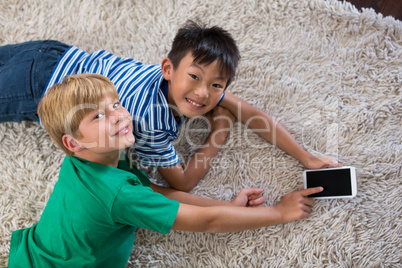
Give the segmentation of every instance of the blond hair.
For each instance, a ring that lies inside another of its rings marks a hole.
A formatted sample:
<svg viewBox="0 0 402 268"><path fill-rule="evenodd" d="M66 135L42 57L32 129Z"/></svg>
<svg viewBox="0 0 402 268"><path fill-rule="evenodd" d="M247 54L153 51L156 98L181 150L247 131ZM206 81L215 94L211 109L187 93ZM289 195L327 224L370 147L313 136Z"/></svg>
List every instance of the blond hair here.
<svg viewBox="0 0 402 268"><path fill-rule="evenodd" d="M38 114L42 124L53 140L68 156L74 154L64 146L62 138L66 133L75 138L82 138L81 133L79 131L79 126L84 117L89 113L95 110L99 109L99 103L107 96L114 98L119 98L114 84L109 79L101 75L95 74L79 74L65 77L61 84L56 84L49 89L41 100L38 106Z"/></svg>

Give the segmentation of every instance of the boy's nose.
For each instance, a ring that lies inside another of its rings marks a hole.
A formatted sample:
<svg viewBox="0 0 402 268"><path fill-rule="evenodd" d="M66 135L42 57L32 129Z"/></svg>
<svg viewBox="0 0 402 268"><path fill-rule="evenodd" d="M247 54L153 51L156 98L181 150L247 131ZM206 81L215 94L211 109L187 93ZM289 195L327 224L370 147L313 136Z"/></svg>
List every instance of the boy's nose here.
<svg viewBox="0 0 402 268"><path fill-rule="evenodd" d="M111 116L111 122L115 124L120 122L124 120L125 117L124 114L117 111L113 111L113 114Z"/></svg>
<svg viewBox="0 0 402 268"><path fill-rule="evenodd" d="M204 99L208 98L209 94L207 86L201 85L202 86L198 86L195 91L195 94L199 97Z"/></svg>

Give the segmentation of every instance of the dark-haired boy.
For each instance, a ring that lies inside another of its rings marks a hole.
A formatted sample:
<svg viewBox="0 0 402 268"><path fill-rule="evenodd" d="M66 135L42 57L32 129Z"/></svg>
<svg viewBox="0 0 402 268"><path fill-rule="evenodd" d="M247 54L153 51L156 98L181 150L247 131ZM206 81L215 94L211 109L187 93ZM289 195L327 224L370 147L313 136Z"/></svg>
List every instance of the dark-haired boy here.
<svg viewBox="0 0 402 268"><path fill-rule="evenodd" d="M18 69L23 69L28 63L35 67L30 76L14 79L20 84L4 94L5 99L9 98L6 104L0 108L0 121L17 121L34 118L34 109L42 94L42 87L46 90L56 83L60 83L66 75L85 73L97 73L108 77L116 86L122 105L131 113L133 120L133 131L136 141L134 145L137 159L141 164L156 166L163 177L172 187L185 191L191 190L204 176L210 167L211 160L215 157L226 138L236 117L247 124L266 140L274 144L297 159L308 169L340 166L337 162L327 158L318 158L305 151L285 128L266 114L225 90L233 80L240 56L235 42L229 33L218 27L207 28L190 21L178 31L167 58L163 59L161 65L146 65L129 58L119 58L104 50L89 54L73 46L69 46L53 41L29 43L0 47L0 62L7 62L3 55L8 55L12 63L17 62ZM185 117L194 118L208 113L211 117L211 132L205 142L188 161L183 168L172 142L179 136L178 128ZM10 88L10 75L17 73L6 63L3 68L9 72L0 72L0 95L4 88ZM17 98L22 95L30 96L30 92L34 92L31 100ZM40 77L34 81L24 81L25 77ZM33 90L24 88L23 83L33 85ZM27 91L20 93L21 88Z"/></svg>

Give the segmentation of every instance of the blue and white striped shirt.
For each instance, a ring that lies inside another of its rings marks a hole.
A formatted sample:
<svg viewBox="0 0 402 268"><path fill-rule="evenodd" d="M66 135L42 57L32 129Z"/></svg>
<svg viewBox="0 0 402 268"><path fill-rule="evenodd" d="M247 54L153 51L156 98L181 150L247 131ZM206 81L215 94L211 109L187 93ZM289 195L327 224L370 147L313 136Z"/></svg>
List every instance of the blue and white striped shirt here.
<svg viewBox="0 0 402 268"><path fill-rule="evenodd" d="M160 65L146 65L134 60L130 58L119 58L108 52L103 50L97 51L89 54L71 45L65 52L56 65L45 89L44 93L53 85L61 82L66 75L85 73L95 73L103 75L107 77L115 84L121 103L130 113L133 118L133 132L136 139L134 146L137 158L139 162L145 165L160 166L171 166L179 163L179 159L173 144L174 139L179 135L177 124L167 101L161 89L163 78Z"/></svg>

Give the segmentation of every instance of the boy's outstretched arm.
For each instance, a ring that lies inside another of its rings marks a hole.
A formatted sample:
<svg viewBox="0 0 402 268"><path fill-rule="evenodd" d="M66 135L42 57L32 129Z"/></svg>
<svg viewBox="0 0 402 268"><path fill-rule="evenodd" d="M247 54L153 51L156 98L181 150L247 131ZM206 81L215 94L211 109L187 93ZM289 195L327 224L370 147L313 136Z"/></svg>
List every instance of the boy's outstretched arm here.
<svg viewBox="0 0 402 268"><path fill-rule="evenodd" d="M186 192L180 191L170 188L157 185L151 183L150 187L153 191L161 194L170 199L175 200L181 203L191 205L202 207L219 206L257 207L264 205L265 199L262 195L263 190L255 188L244 189L240 191L236 198L231 201L225 201L217 200L195 196Z"/></svg>
<svg viewBox="0 0 402 268"><path fill-rule="evenodd" d="M184 168L180 163L174 166L168 167L158 167L158 170L162 177L168 182L170 186L178 190L185 191L187 192L194 188L197 183L203 178L209 169L212 161L215 157L224 143L234 123L235 117L231 112L224 108L220 107L216 107L210 116L211 131L205 142L190 158Z"/></svg>
<svg viewBox="0 0 402 268"><path fill-rule="evenodd" d="M273 207L261 207L253 208L212 206L214 207L201 207L184 204L180 204L179 210L174 223L172 229L197 232L208 232L212 233L225 232L234 232L257 228L271 225L285 223L296 220L305 218L309 216L311 212L311 207L314 201L306 196L322 191L322 187L316 187L302 190L288 194L283 198L279 204Z"/></svg>
<svg viewBox="0 0 402 268"><path fill-rule="evenodd" d="M276 121L270 116L234 95L226 91L225 96L220 105L233 113L236 117L238 119L258 133L261 137L281 149L301 162L306 168L313 169L342 166L335 161L331 159L323 157L317 157L307 152L294 138L286 129L286 128Z"/></svg>

